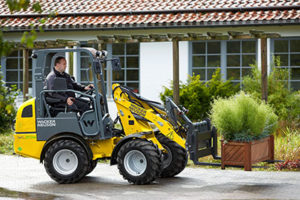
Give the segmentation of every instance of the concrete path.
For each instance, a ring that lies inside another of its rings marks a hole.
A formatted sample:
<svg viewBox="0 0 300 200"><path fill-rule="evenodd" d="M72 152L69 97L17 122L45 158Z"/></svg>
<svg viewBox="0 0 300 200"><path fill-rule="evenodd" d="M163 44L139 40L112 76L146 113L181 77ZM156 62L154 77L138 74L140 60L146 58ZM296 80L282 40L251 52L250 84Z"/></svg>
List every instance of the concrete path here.
<svg viewBox="0 0 300 200"><path fill-rule="evenodd" d="M116 166L110 166L106 164L99 164L93 172L79 183L75 184L63 185L58 184L51 179L45 171L43 166L38 160L14 156L0 155L0 199L47 199L51 200L70 199L77 199L81 200L94 199L137 199L135 200L146 199L152 200L161 199L179 199L177 200L192 199L300 199L300 172L264 172L260 171L248 172L241 170L225 170L194 168L187 168L175 178L163 179L158 179L154 184L138 186L130 184L121 177Z"/></svg>

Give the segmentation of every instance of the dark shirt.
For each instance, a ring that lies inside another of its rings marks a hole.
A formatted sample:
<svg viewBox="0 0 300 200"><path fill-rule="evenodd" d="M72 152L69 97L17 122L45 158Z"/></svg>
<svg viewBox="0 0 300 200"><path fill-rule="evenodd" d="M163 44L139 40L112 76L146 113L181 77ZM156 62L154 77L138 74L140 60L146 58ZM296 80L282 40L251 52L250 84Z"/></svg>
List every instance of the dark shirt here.
<svg viewBox="0 0 300 200"><path fill-rule="evenodd" d="M54 67L53 69L48 75L45 81L44 85L44 89L53 90L54 90L54 79L57 77L66 79L67 87L69 89L80 91L85 91L85 86L79 84L74 81L69 74L65 72L62 73L58 72ZM74 97L75 99L75 94L72 92L63 92L57 93L58 92L50 94L49 95L55 98L59 99L63 102L66 102L68 97Z"/></svg>

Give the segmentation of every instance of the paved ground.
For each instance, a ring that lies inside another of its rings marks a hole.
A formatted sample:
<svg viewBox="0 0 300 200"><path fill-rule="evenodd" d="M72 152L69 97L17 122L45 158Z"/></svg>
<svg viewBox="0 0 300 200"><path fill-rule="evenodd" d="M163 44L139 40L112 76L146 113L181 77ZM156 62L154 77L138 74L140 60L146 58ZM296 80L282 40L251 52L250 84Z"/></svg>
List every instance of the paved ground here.
<svg viewBox="0 0 300 200"><path fill-rule="evenodd" d="M150 185L138 186L129 184L120 176L116 167L105 164L99 164L93 172L79 183L67 185L60 185L53 181L46 173L42 164L37 160L15 156L10 156L0 155L0 199L12 199L16 198L23 199L47 199L51 200L68 199L78 199L82 200L91 199L149 199L153 200L160 199L250 199L300 199L300 172L263 172L259 171L251 172L245 172L241 170L223 170L195 168L186 168L181 174L174 178L166 179L159 179L154 183Z"/></svg>

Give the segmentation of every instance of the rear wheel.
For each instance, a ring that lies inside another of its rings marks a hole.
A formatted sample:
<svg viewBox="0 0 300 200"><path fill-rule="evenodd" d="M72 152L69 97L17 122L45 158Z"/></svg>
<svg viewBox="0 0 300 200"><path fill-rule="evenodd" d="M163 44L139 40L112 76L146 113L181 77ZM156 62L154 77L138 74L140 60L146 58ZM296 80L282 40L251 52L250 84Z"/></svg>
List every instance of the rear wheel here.
<svg viewBox="0 0 300 200"><path fill-rule="evenodd" d="M118 163L118 168L123 178L127 180L131 183L140 185L141 184L148 184L155 180L158 177L161 170L161 164L160 153L154 144L148 141L139 139L135 139L128 142L121 147L118 153L117 161Z"/></svg>
<svg viewBox="0 0 300 200"><path fill-rule="evenodd" d="M46 152L44 162L45 169L49 176L54 180L59 183L74 183L80 181L85 175L88 169L89 164L87 155L83 147L74 141L70 140L59 140L50 146Z"/></svg>
<svg viewBox="0 0 300 200"><path fill-rule="evenodd" d="M160 176L163 178L172 177L178 174L182 171L183 171L186 166L188 158L188 156L186 150L176 143L160 133L159 132L156 136L158 140L165 149L168 152L163 153L162 156L162 170Z"/></svg>

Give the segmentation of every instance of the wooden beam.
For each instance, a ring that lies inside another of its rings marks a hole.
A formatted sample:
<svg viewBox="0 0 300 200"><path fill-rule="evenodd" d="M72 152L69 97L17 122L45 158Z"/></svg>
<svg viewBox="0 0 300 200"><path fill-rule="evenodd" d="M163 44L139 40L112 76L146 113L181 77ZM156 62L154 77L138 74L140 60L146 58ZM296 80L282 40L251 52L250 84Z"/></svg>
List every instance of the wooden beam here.
<svg viewBox="0 0 300 200"><path fill-rule="evenodd" d="M115 41L115 37L112 35L98 35L97 37L100 43L113 43Z"/></svg>
<svg viewBox="0 0 300 200"><path fill-rule="evenodd" d="M41 41L36 41L38 42L34 42L34 47L38 49L41 49L46 48L46 43Z"/></svg>
<svg viewBox="0 0 300 200"><path fill-rule="evenodd" d="M266 37L269 38L279 38L282 36L278 33L266 33Z"/></svg>
<svg viewBox="0 0 300 200"><path fill-rule="evenodd" d="M209 38L207 36L203 36L203 34L199 33L188 33L188 35L191 39L192 40L206 40Z"/></svg>
<svg viewBox="0 0 300 200"><path fill-rule="evenodd" d="M170 40L167 34L150 34L150 38L154 39L156 41L170 41Z"/></svg>
<svg viewBox="0 0 300 200"><path fill-rule="evenodd" d="M127 42L131 40L132 40L132 39L131 35L114 35L114 37L117 41L122 42Z"/></svg>
<svg viewBox="0 0 300 200"><path fill-rule="evenodd" d="M228 35L224 35L221 33L211 32L207 32L207 34L209 37L209 39L216 40L228 40L229 38L229 36Z"/></svg>
<svg viewBox="0 0 300 200"><path fill-rule="evenodd" d="M77 41L68 41L67 44L67 46L73 46L71 47L75 46L78 46L79 44L79 42Z"/></svg>
<svg viewBox="0 0 300 200"><path fill-rule="evenodd" d="M257 38L261 38L266 37L263 35L265 35L264 31L250 30L249 32L253 37Z"/></svg>
<svg viewBox="0 0 300 200"><path fill-rule="evenodd" d="M87 43L90 44L98 44L98 40L88 40Z"/></svg>
<svg viewBox="0 0 300 200"><path fill-rule="evenodd" d="M262 99L266 102L267 102L268 92L268 83L267 66L267 38L261 38L261 64L262 62L261 69L261 73L262 95Z"/></svg>
<svg viewBox="0 0 300 200"><path fill-rule="evenodd" d="M152 40L148 34L141 34L137 35L132 35L132 38L138 40L140 42L151 42Z"/></svg>
<svg viewBox="0 0 300 200"><path fill-rule="evenodd" d="M243 32L229 31L228 32L228 33L231 39L249 39L254 38L249 34L244 34Z"/></svg>
<svg viewBox="0 0 300 200"><path fill-rule="evenodd" d="M179 94L179 44L178 40L174 40L172 41L173 47L173 97L174 101L178 106L179 104L180 99Z"/></svg>
<svg viewBox="0 0 300 200"><path fill-rule="evenodd" d="M28 49L23 49L23 101L26 101L28 98L29 79L29 64L28 60L29 56L29 52Z"/></svg>
<svg viewBox="0 0 300 200"><path fill-rule="evenodd" d="M179 40L183 40L188 38L189 36L187 34L179 33L169 33L171 34L167 34L169 38Z"/></svg>
<svg viewBox="0 0 300 200"><path fill-rule="evenodd" d="M58 43L56 41L52 40L47 40L45 41L47 45L56 45Z"/></svg>
<svg viewBox="0 0 300 200"><path fill-rule="evenodd" d="M62 47L66 47L67 46L68 40L58 39L57 38L56 43L57 45Z"/></svg>

